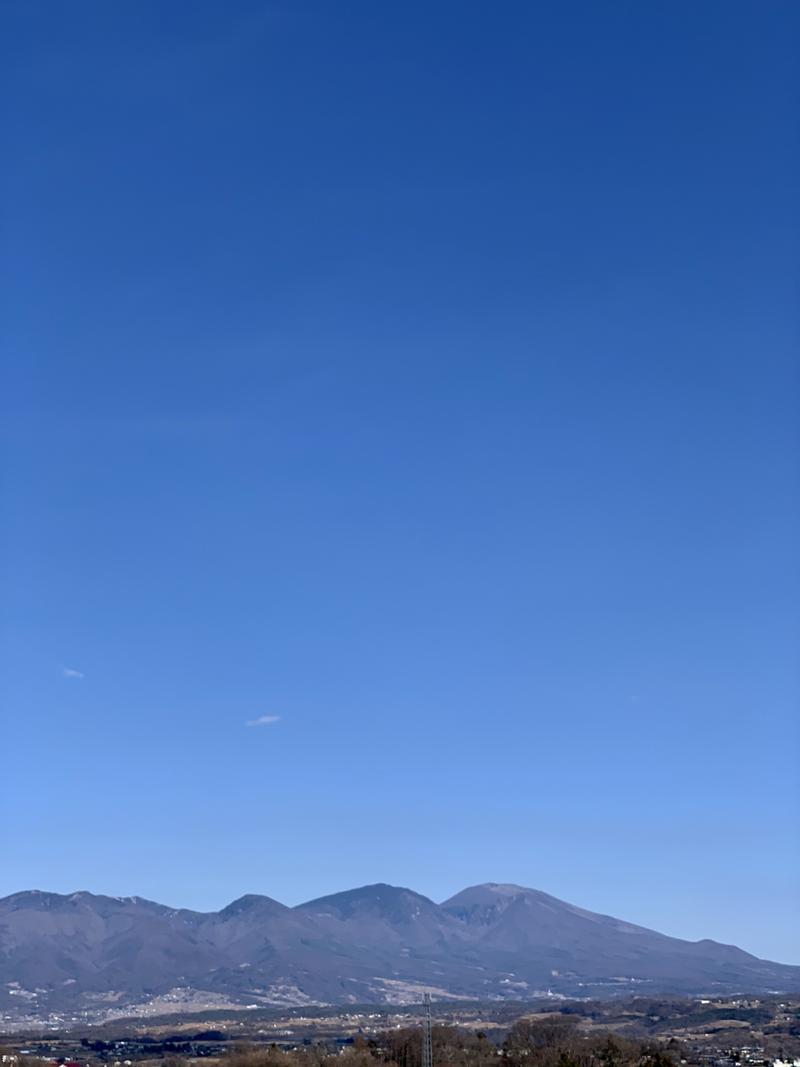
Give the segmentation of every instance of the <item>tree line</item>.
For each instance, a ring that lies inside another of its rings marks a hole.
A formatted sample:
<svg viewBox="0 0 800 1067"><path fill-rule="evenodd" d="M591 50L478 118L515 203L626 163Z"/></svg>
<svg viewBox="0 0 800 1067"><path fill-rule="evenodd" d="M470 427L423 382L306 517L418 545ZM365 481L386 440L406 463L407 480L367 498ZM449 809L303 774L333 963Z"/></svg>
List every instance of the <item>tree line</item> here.
<svg viewBox="0 0 800 1067"><path fill-rule="evenodd" d="M676 1042L635 1041L609 1033L587 1035L579 1030L574 1020L562 1019L548 1020L520 1020L513 1025L501 1043L497 1044L481 1031L469 1031L447 1026L434 1026L433 1031L433 1049L434 1067L498 1067L498 1058L505 1067L678 1067L679 1057ZM352 1045L337 1050L318 1043L286 1052L276 1046L239 1048L225 1058L225 1067L381 1067L422 1067L422 1031L418 1028L408 1027L390 1031L370 1038L358 1036ZM176 1061L164 1067L180 1067Z"/></svg>

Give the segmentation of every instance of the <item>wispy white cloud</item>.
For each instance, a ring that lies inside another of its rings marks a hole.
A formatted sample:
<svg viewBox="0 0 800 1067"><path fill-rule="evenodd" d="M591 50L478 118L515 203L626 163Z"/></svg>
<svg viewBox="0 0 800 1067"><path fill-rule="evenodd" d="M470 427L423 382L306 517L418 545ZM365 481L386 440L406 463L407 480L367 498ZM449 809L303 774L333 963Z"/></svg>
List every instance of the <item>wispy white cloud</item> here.
<svg viewBox="0 0 800 1067"><path fill-rule="evenodd" d="M85 677L84 673L76 669L64 666L66 667L62 667L62 677L72 679L82 679Z"/></svg>
<svg viewBox="0 0 800 1067"><path fill-rule="evenodd" d="M280 717L279 715L263 715L257 718L246 722L246 726L253 727L263 726L273 724L279 721Z"/></svg>

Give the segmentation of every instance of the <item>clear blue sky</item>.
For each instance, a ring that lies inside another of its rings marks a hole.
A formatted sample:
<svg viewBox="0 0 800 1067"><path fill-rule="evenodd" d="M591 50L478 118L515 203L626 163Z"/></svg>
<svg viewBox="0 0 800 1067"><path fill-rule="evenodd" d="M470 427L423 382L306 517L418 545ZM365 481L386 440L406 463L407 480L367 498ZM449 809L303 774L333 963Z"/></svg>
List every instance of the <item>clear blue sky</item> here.
<svg viewBox="0 0 800 1067"><path fill-rule="evenodd" d="M798 766L797 223L796 57L800 8L793 2L288 2L11 1L3 4L3 515L2 893L33 887L145 895L170 904L213 909L248 891L292 902L370 881L406 884L438 899L479 880L516 881L678 936L717 938L798 964Z"/></svg>

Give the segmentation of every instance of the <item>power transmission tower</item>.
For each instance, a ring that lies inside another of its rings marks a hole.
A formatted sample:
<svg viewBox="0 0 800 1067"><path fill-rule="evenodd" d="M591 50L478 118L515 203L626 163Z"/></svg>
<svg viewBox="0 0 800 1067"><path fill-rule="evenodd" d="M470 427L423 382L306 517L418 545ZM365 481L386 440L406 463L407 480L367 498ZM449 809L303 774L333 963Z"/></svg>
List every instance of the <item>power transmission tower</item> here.
<svg viewBox="0 0 800 1067"><path fill-rule="evenodd" d="M422 1067L433 1067L432 1044L432 1028L431 1005L431 998L429 993L425 993L423 997L424 1018L423 1025L422 1054Z"/></svg>

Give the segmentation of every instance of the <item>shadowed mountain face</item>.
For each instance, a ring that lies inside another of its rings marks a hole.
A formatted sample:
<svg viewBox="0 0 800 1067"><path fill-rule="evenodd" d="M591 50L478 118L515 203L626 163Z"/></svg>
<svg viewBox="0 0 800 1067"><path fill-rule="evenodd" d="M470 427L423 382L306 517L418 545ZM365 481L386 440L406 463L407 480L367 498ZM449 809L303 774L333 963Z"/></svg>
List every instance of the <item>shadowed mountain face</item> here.
<svg viewBox="0 0 800 1067"><path fill-rule="evenodd" d="M33 890L0 899L0 1012L9 1016L86 1009L102 1013L112 1001L117 1013L179 989L251 1004L393 1002L416 1001L427 987L439 996L522 999L551 992L600 996L626 992L711 993L800 989L800 968L762 961L737 948L709 941L687 942L570 905L542 892L511 885L489 884L468 888L440 905L410 890L384 885L362 887L289 908L266 896L246 895L215 914L173 909L137 897L111 898L83 892L65 896Z"/></svg>
<svg viewBox="0 0 800 1067"><path fill-rule="evenodd" d="M336 937L370 944L378 948L384 947L403 948L427 947L459 938L460 925L431 900L410 890L379 884L332 895L299 905L296 910Z"/></svg>

